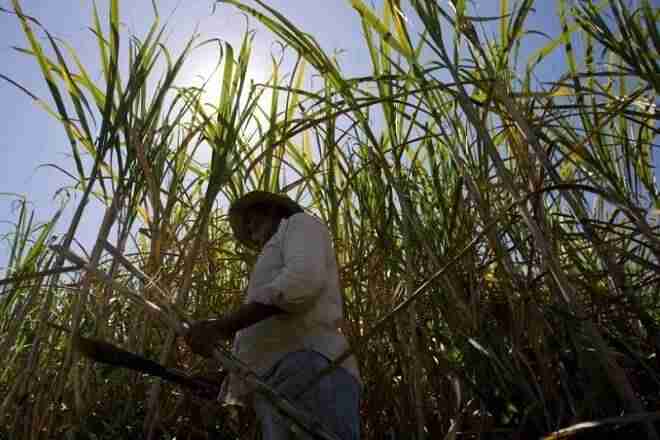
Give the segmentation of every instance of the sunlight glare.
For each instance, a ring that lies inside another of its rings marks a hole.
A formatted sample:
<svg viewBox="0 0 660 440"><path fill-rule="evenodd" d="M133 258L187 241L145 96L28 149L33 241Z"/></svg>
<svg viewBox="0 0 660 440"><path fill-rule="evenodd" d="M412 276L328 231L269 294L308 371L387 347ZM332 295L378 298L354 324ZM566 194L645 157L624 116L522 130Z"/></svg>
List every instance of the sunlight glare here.
<svg viewBox="0 0 660 440"><path fill-rule="evenodd" d="M190 79L188 82L189 86L202 89L201 96L201 101L207 114L214 114L219 104L222 86L221 79L223 72L224 64L218 65L217 58L209 57L205 60L203 59L195 65L190 74ZM272 69L266 63L262 62L256 57L252 57L248 66L247 79L243 96L247 96L252 83L255 84L263 84L269 81ZM211 149L207 146L196 149L194 157L199 164L208 165L211 159ZM259 99L258 104L260 108L266 109L270 106L271 93L266 89ZM255 124L251 123L248 129L253 129ZM261 114L256 114L255 117L262 119Z"/></svg>

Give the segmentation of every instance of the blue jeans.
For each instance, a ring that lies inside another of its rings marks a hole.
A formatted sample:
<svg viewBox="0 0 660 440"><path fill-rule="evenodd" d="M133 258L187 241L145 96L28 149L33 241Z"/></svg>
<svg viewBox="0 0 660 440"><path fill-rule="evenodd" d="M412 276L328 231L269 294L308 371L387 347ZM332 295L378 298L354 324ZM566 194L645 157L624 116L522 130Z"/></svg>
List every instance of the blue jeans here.
<svg viewBox="0 0 660 440"><path fill-rule="evenodd" d="M280 394L286 396L294 405L310 413L342 440L359 440L360 434L359 402L360 398L360 386L355 377L342 368L337 368L331 373L324 376L318 384L301 395L297 396L307 384L322 370L329 364L329 360L318 352L309 350L289 353L265 375L265 381ZM290 440L298 438L288 428L291 422L281 416L271 403L257 393L254 399L254 408L261 427L261 440Z"/></svg>

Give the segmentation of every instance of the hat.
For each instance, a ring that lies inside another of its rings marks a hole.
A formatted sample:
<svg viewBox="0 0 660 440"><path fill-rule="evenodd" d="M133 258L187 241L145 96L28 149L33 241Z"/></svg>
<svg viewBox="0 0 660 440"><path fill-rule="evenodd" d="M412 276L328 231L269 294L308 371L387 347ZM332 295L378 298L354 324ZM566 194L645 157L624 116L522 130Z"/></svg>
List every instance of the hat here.
<svg viewBox="0 0 660 440"><path fill-rule="evenodd" d="M287 196L264 191L253 191L244 195L232 203L228 213L230 224L237 240L242 244L252 248L258 248L257 244L251 240L250 235L247 229L246 219L246 215L250 208L258 204L267 204L281 207L288 211L288 215L292 215L304 211L302 207Z"/></svg>

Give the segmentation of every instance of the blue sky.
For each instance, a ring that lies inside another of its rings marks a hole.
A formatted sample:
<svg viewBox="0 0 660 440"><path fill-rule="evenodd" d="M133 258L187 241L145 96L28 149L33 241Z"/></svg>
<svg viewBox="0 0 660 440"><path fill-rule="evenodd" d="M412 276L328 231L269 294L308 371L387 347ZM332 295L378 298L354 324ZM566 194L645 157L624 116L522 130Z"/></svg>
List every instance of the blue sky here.
<svg viewBox="0 0 660 440"><path fill-rule="evenodd" d="M47 163L70 167L68 142L61 127L19 90L0 80L0 192L26 195L36 209L38 219L47 220L58 206L52 199L57 189L72 182L55 169L41 166ZM340 58L345 73L356 75L369 73L367 53L364 48L359 17L346 0L271 0L267 3L281 12L305 31L312 33L325 50L341 49L345 51ZM220 4L213 15L211 0L156 0L163 18L174 12L168 40L170 49L176 52L197 27L203 38L219 38L238 45L246 25L245 17L229 6ZM88 66L95 64L96 44L87 26L91 23L91 0L21 0L24 12L39 19L51 33L71 43ZM13 50L11 46L25 46L23 34L15 17L0 13L0 72L16 80L40 97L50 97L34 60ZM120 1L122 22L133 34L144 35L152 19L151 1L146 0ZM554 1L542 0L536 2L536 11L528 20L528 27L556 36L560 30ZM275 49L272 35L253 21L249 24L256 29L255 77L269 69L269 52ZM193 82L196 75L209 73L214 60L200 58L189 65L182 79ZM494 0L476 0L472 6L472 12L485 16L497 15L499 2ZM562 57L559 53L545 62L541 71L547 81L555 80L562 69L556 68ZM14 197L0 195L0 221L15 218L11 202ZM540 36L530 36L525 50L530 51L545 44ZM0 268L6 261L6 246L0 241ZM0 0L0 6L11 9L11 0ZM0 223L0 234L7 231L8 225ZM95 227L91 226L84 235L93 236ZM59 229L63 229L69 218L65 216ZM102 10L106 1L97 0Z"/></svg>
<svg viewBox="0 0 660 440"><path fill-rule="evenodd" d="M52 199L57 189L72 182L60 172L43 164L54 164L69 169L72 164L68 142L62 127L20 91L4 81L0 81L0 135L0 193L15 193L25 196L36 210L36 219L48 220L60 205ZM197 28L203 39L220 38L238 47L246 25L246 18L232 7L220 6L212 13L213 2L209 0L182 1L178 0L156 0L162 19L172 16L167 48L176 54ZM286 13L293 21L312 31L326 49L341 48L355 54L361 41L359 18L343 1L327 2L316 1L304 2L280 0L268 3ZM91 22L91 0L22 0L21 5L25 13L37 18L52 34L72 44L87 67L95 64L97 46L88 27ZM44 81L34 60L13 50L11 46L25 47L24 36L16 18L0 12L0 72L12 78L38 96L50 98ZM120 14L125 27L138 36L145 34L153 18L151 1L139 0L134 2L120 1ZM250 27L258 29L253 64L253 73L256 80L263 80L270 68L270 52L277 49L271 34L251 20ZM191 61L179 82L183 85L199 84L199 76L209 74L217 61L215 57L207 59L200 57ZM15 196L0 195L0 234L6 233L11 227L6 221L16 219ZM78 238L88 246L98 227L100 210L91 209ZM9 253L6 242L0 241L0 275ZM69 220L75 203L70 203L60 223L59 231L63 231ZM348 63L347 69L359 71L360 60ZM11 10L11 0L0 0L0 6ZM99 6L102 10L106 2L99 0Z"/></svg>

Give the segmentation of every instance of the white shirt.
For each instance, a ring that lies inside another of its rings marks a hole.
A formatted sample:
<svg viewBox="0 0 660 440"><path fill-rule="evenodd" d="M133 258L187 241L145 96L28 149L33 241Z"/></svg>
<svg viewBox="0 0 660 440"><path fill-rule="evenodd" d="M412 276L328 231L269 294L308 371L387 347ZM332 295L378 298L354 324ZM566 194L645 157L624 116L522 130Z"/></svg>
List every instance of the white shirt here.
<svg viewBox="0 0 660 440"><path fill-rule="evenodd" d="M258 258L249 280L246 301L276 306L287 313L273 316L240 331L235 337L233 351L235 355L249 366L258 374L263 375L288 353L303 350L314 350L333 360L339 357L348 347L347 340L340 330L343 319L343 311L336 258L328 230L322 222L307 213L298 213L281 222L276 232L266 244ZM245 403L246 396L253 391L237 377L231 375L223 387L223 399L231 403ZM352 355L341 364L344 368L360 380L356 359Z"/></svg>

